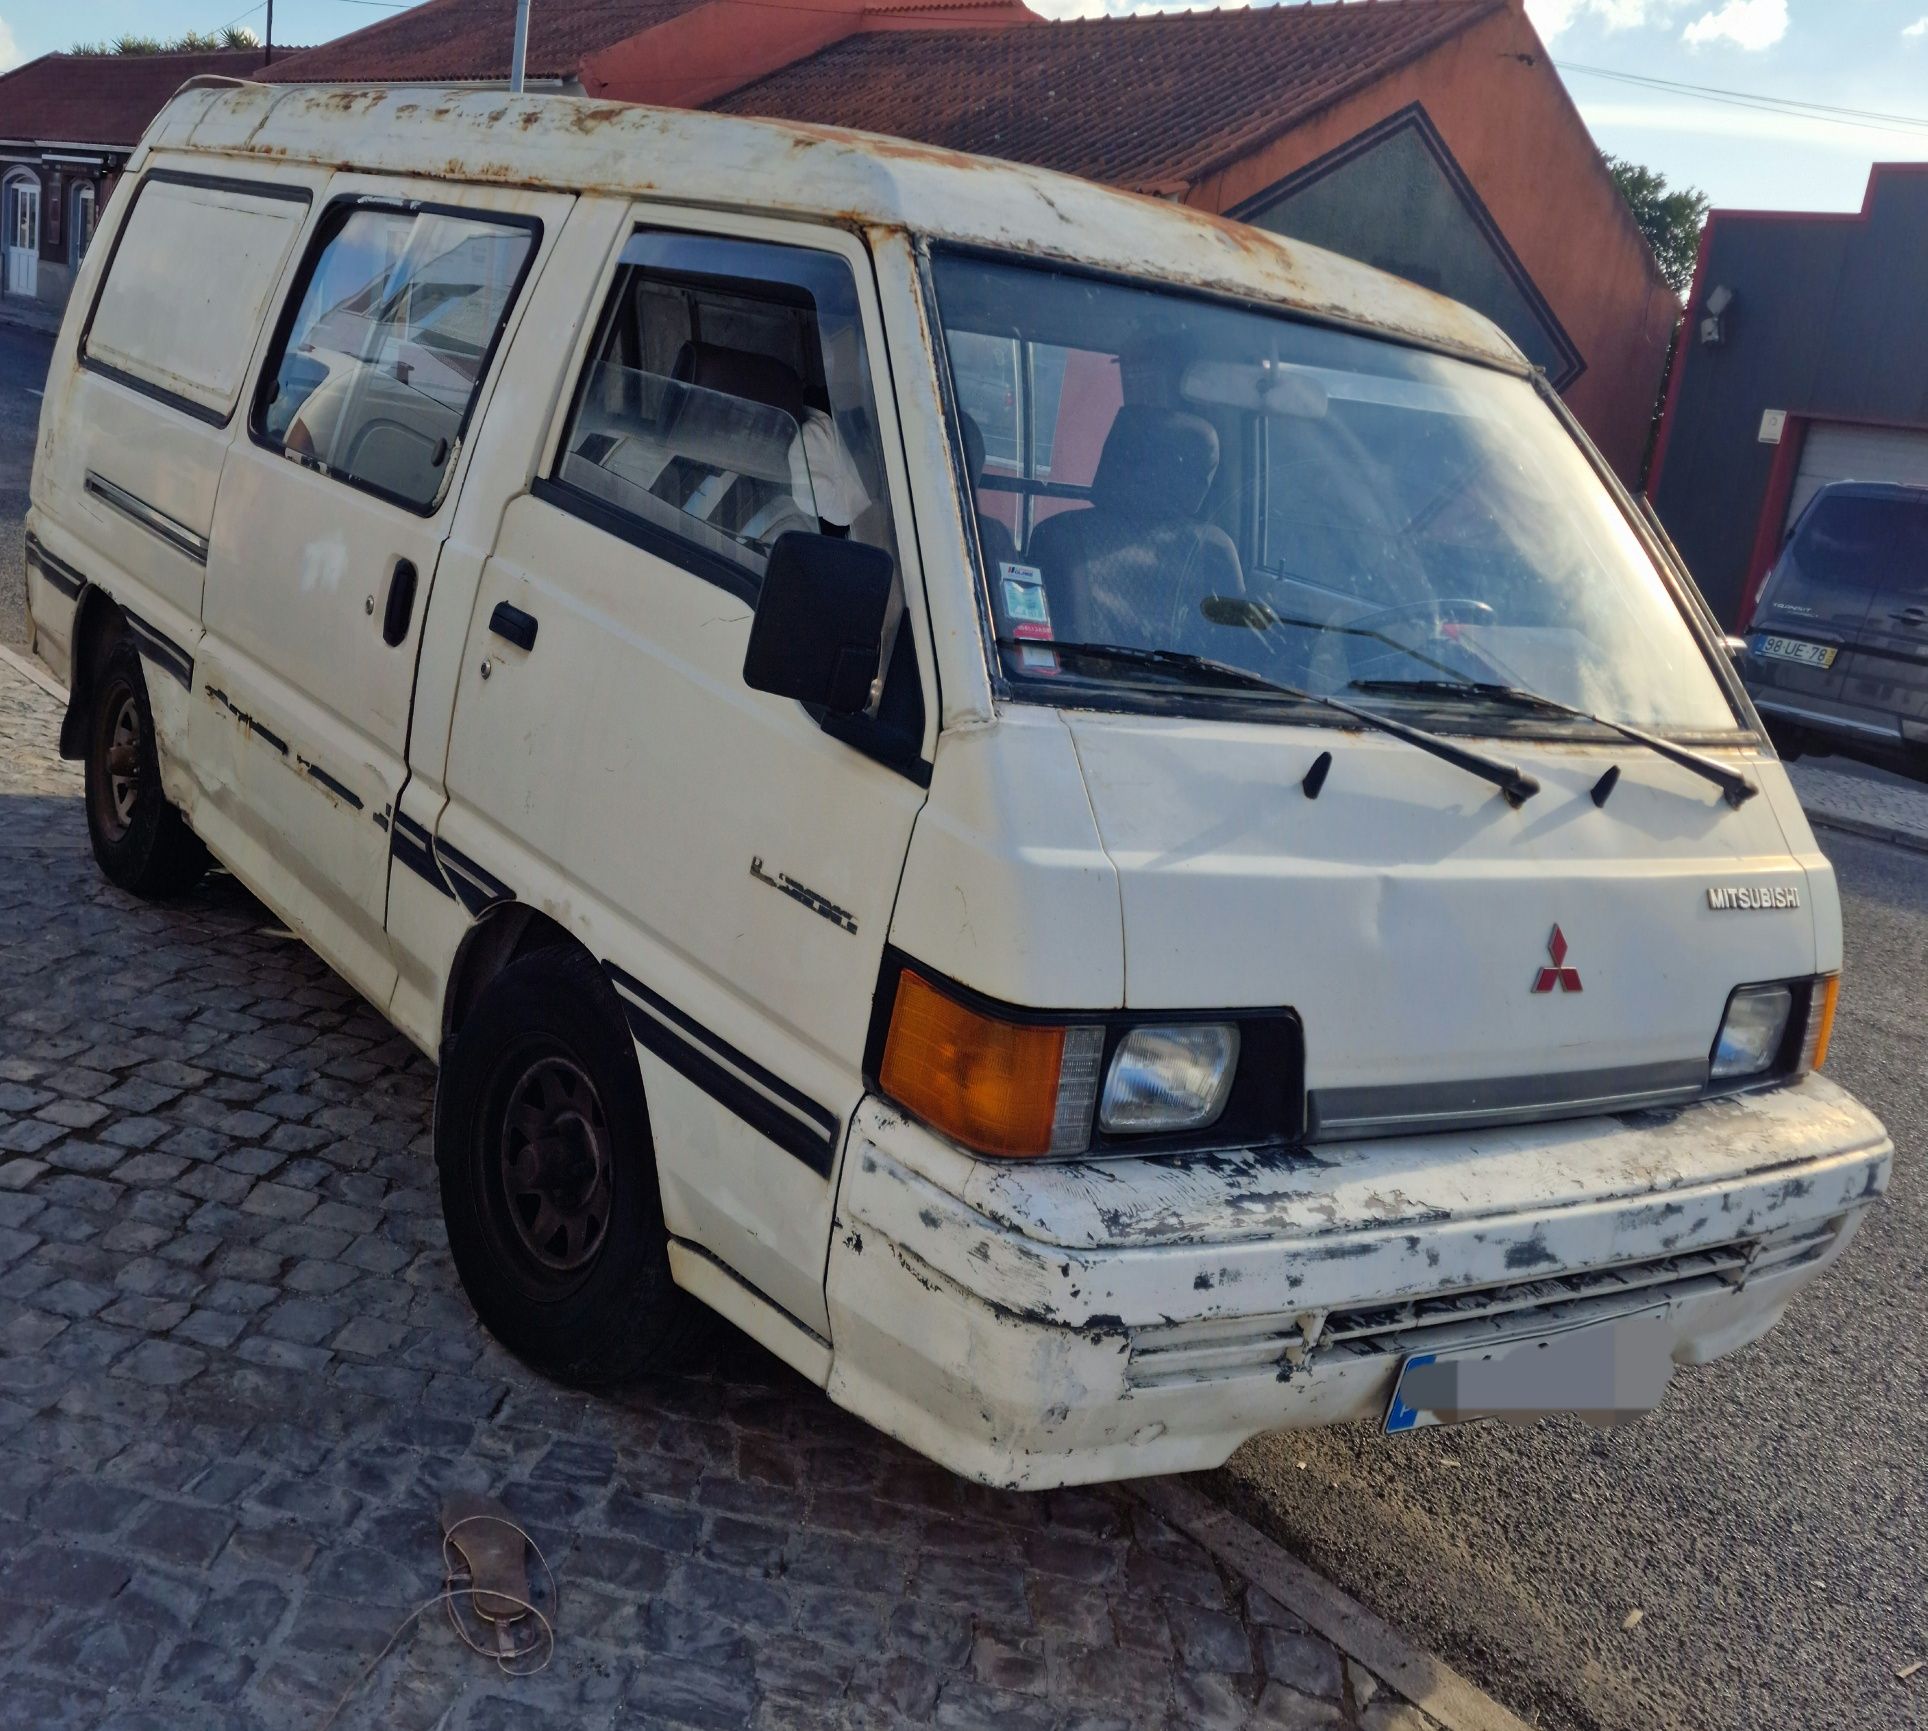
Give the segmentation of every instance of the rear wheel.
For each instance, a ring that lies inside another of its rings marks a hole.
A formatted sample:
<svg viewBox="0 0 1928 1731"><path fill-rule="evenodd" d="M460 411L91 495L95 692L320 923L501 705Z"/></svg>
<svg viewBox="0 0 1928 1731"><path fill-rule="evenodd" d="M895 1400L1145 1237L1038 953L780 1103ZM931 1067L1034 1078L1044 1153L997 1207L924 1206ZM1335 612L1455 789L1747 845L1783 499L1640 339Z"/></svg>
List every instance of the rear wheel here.
<svg viewBox="0 0 1928 1731"><path fill-rule="evenodd" d="M483 1324L510 1349L550 1376L582 1386L603 1386L689 1364L710 1332L710 1313L673 1284L641 1077L621 1007L597 964L580 950L559 945L516 959L487 987L444 1059L437 1094L435 1139L445 1221L457 1272Z"/></svg>
<svg viewBox="0 0 1928 1731"><path fill-rule="evenodd" d="M113 642L91 682L84 760L85 797L90 838L96 859L106 878L121 888L146 899L163 899L184 893L200 879L210 862L205 848L167 798L161 783L153 716L140 657L132 642L124 636Z"/></svg>

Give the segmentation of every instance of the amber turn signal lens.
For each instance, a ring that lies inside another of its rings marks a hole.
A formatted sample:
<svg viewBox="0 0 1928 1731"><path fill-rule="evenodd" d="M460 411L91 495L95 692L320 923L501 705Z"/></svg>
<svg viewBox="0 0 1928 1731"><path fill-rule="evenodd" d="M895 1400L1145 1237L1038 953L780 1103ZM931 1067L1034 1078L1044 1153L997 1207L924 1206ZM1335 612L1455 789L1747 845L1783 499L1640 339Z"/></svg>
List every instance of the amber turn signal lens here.
<svg viewBox="0 0 1928 1731"><path fill-rule="evenodd" d="M883 1091L926 1123L978 1152L1007 1156L1039 1156L1051 1151L1066 1029L1019 1025L983 1015L945 995L908 968L899 977L879 1077Z"/></svg>
<svg viewBox="0 0 1928 1731"><path fill-rule="evenodd" d="M1808 1071L1821 1069L1828 1055L1840 984L1840 974L1832 974L1819 979L1813 988L1814 1000L1810 1006L1804 1040L1801 1068Z"/></svg>

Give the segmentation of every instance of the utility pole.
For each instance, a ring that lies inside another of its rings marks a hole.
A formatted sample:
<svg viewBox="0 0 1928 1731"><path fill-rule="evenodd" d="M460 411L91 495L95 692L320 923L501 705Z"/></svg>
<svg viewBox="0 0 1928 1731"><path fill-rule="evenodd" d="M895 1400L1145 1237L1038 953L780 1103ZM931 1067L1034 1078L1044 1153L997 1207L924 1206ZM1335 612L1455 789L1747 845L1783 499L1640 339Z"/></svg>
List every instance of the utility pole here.
<svg viewBox="0 0 1928 1731"><path fill-rule="evenodd" d="M509 88L511 93L520 93L524 90L529 19L530 0L517 0L515 17L511 68Z"/></svg>
<svg viewBox="0 0 1928 1731"><path fill-rule="evenodd" d="M274 0L266 0L265 41L263 67L271 63L273 50L273 30Z"/></svg>

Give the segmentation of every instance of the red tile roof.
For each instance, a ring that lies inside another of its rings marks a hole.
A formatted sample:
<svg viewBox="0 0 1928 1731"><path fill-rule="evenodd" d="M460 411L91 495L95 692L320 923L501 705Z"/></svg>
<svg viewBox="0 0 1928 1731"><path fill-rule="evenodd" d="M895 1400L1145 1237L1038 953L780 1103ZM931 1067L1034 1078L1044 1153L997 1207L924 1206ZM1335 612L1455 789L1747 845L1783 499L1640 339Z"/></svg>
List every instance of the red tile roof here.
<svg viewBox="0 0 1928 1731"><path fill-rule="evenodd" d="M510 70L515 0L429 0L423 4L311 50L277 61L266 77L273 82L382 82L474 80L506 80ZM703 0L532 0L526 75L537 79L573 77L586 58L695 8Z"/></svg>
<svg viewBox="0 0 1928 1731"><path fill-rule="evenodd" d="M138 142L153 118L184 82L201 75L253 77L262 63L259 49L148 55L45 55L0 77L0 139L127 148Z"/></svg>
<svg viewBox="0 0 1928 1731"><path fill-rule="evenodd" d="M1505 5L1508 0L1374 0L1368 4L1302 4L1101 19L995 32L903 31L854 35L709 104L718 111L852 127L1034 164L1139 189L1183 184L1257 147L1341 97L1383 76Z"/></svg>

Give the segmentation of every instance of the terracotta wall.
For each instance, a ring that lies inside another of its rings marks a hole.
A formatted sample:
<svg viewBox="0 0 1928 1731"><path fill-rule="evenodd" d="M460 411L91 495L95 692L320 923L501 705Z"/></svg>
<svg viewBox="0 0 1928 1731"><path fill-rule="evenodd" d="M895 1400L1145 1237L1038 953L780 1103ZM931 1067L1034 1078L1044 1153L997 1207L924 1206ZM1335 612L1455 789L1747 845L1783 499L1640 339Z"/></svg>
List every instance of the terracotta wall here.
<svg viewBox="0 0 1928 1731"><path fill-rule="evenodd" d="M1235 207L1410 104L1421 104L1585 361L1585 369L1564 394L1574 413L1625 481L1638 482L1679 301L1668 287L1528 21L1508 7L1361 94L1336 105L1278 140L1193 185L1187 201L1219 212Z"/></svg>

